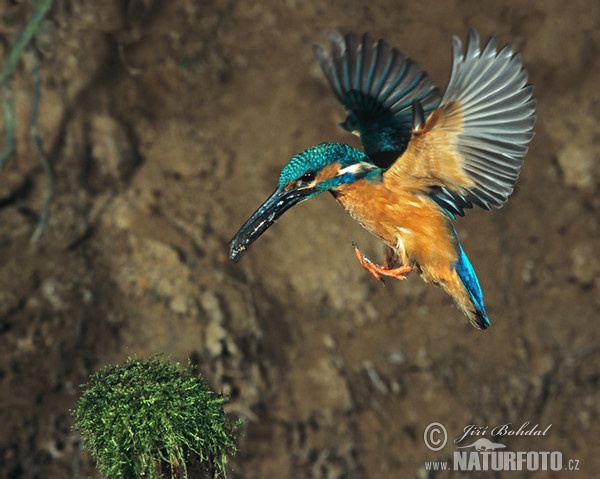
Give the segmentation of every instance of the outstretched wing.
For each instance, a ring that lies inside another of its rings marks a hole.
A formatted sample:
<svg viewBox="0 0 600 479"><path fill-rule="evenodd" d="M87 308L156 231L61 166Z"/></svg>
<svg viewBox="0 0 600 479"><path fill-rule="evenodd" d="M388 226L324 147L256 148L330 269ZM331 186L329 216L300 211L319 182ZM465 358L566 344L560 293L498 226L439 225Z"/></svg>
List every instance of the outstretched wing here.
<svg viewBox="0 0 600 479"><path fill-rule="evenodd" d="M423 125L415 130L405 153L385 174L390 175L412 175L429 185L430 196L449 213L463 215L463 210L475 204L485 209L502 206L512 192L531 139L535 120L535 100L532 96L532 86L527 84L527 73L518 54L514 54L509 45L497 52L495 36L491 39L481 52L478 32L470 29L466 51L463 55L461 42L457 37L453 37L453 66L450 81L439 107L429 116Z"/></svg>
<svg viewBox="0 0 600 479"><path fill-rule="evenodd" d="M348 112L348 117L340 126L348 131L359 135L365 151L379 167L385 167L389 165L377 164L377 153L386 152L397 152L394 159L404 151L411 137L413 120L412 103L418 99L426 116L439 104L440 93L433 85L429 77L423 72L408 58L382 40L374 41L369 34L364 34L361 39L353 33L343 36L338 31L330 31L328 37L331 47L331 54L321 45L315 45L314 51L324 73L337 97Z"/></svg>

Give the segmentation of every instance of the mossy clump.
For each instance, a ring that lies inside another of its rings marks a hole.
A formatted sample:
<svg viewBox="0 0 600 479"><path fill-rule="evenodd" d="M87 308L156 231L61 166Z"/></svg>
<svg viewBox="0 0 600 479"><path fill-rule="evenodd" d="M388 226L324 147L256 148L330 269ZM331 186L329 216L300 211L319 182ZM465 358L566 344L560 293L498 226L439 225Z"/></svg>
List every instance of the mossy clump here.
<svg viewBox="0 0 600 479"><path fill-rule="evenodd" d="M188 471L196 477L200 470L209 477L225 477L225 466L228 456L235 453L236 424L224 416L223 405L226 399L210 390L206 382L194 375L194 369L189 363L186 369L180 371L179 364L155 357L145 359L130 359L120 365L110 365L91 376L76 407L72 412L75 418L75 428L81 431L84 447L94 458L101 473L107 477L136 478L188 477Z"/></svg>

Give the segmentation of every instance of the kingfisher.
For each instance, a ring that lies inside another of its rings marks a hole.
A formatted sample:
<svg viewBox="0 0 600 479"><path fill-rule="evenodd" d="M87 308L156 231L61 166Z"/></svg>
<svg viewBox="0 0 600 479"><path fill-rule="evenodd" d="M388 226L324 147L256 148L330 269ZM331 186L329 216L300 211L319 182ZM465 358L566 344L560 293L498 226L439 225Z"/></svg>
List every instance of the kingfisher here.
<svg viewBox="0 0 600 479"><path fill-rule="evenodd" d="M379 281L389 277L403 280L413 269L427 283L439 286L448 294L474 327L483 330L490 326L479 281L473 267L461 245L454 225L456 218L475 205L486 210L501 207L512 192L533 135L536 101L520 56L509 44L498 50L495 35L481 48L477 30L469 29L465 51L457 35L452 38L452 71L443 96L427 74L405 55L382 40L375 41L368 33L361 36L330 31L328 35L330 49L315 44L314 53L334 93L347 112L347 117L340 127L359 136L363 151L342 143L330 142L311 147L294 156L282 170L276 189L240 229L230 242L230 259L237 263L248 247L284 213L296 204L328 191L355 220L385 244L385 261L379 265L364 256L354 242L354 252L360 265Z"/></svg>

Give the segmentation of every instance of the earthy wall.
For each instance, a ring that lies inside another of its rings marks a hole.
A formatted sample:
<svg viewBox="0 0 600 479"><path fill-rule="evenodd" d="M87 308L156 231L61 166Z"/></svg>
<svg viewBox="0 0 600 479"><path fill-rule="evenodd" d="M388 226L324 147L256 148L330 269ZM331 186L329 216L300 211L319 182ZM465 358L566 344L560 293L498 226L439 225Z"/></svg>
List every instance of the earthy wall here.
<svg viewBox="0 0 600 479"><path fill-rule="evenodd" d="M437 1L239 1L56 1L35 43L42 67L43 93L40 128L57 180L48 226L36 244L29 244L44 200L46 177L27 133L32 87L31 62L22 60L13 85L16 104L18 152L0 174L0 478L62 478L95 476L93 464L82 451L69 414L88 375L106 364L162 352L183 363L190 356L212 385L232 397L228 412L245 420L230 478L272 478L489 477L485 474L425 472L425 461L446 461L457 450L452 442L469 425L552 426L544 437L490 437L511 451L562 451L564 468L570 458L579 460L578 479L596 477L599 465L600 298L599 94L600 3L587 1ZM492 326L487 332L474 331L444 293L415 277L382 286L356 264L350 243L356 240L370 257L381 258L381 246L325 195L293 209L259 240L238 266L229 262L227 243L244 220L274 189L280 168L298 151L325 140L356 142L335 125L345 118L312 56L312 43L324 42L327 28L370 33L387 40L417 61L443 89L450 72L450 43L453 33L464 39L471 25L485 38L495 33L520 49L538 100L536 133L514 195L502 210L469 212L456 226L482 283ZM1 2L1 59L30 13L30 2ZM449 433L449 443L439 453L427 449L422 434L431 422L441 422ZM500 472L492 477L556 477L547 473Z"/></svg>

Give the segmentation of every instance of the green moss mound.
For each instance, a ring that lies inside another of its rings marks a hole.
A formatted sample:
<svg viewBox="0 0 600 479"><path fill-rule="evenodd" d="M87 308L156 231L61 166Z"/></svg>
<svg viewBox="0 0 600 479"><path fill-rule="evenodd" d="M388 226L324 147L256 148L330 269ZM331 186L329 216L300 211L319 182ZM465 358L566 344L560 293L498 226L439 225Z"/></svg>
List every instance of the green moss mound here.
<svg viewBox="0 0 600 479"><path fill-rule="evenodd" d="M148 359L130 359L120 365L110 365L91 376L89 383L83 386L84 391L73 413L75 420L75 428L81 431L85 449L90 452L102 474L111 478L137 478L188 477L188 473L197 478L200 470L208 477L225 477L225 466L228 456L235 453L236 425L224 415L223 404L226 399L210 390L206 382L194 375L194 368L189 364L185 370L179 370L179 364L153 357Z"/></svg>

